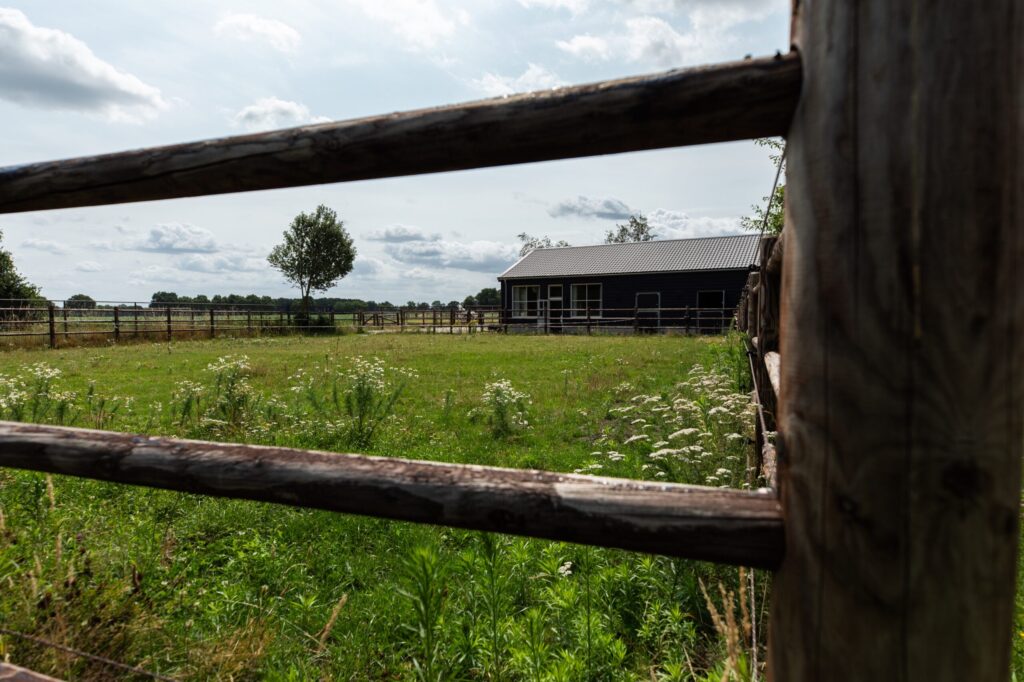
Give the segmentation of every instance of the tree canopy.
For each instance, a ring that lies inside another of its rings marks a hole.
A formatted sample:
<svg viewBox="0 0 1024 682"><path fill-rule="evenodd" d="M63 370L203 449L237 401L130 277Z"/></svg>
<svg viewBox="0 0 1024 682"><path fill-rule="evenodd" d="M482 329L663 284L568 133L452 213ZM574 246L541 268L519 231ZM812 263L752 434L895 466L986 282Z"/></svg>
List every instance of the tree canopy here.
<svg viewBox="0 0 1024 682"><path fill-rule="evenodd" d="M770 199L767 195L761 198L766 206L755 205L751 207L753 215L741 217L741 227L747 230L758 232L763 230L766 235L779 235L784 227L784 213L785 183L780 181ZM785 144L780 138L763 138L755 140L756 145L769 149L769 157L782 178L785 172L785 162L784 158Z"/></svg>
<svg viewBox="0 0 1024 682"><path fill-rule="evenodd" d="M616 224L615 229L607 231L604 243L607 244L651 241L657 237L650 227L647 218L642 214L630 215L628 222L623 224Z"/></svg>
<svg viewBox="0 0 1024 682"><path fill-rule="evenodd" d="M5 249L0 248L0 299L39 299L41 295L39 288L27 281L16 269L11 253ZM4 234L0 231L0 243Z"/></svg>
<svg viewBox="0 0 1024 682"><path fill-rule="evenodd" d="M268 262L282 273L286 279L299 288L304 307L312 291L324 291L330 288L351 271L356 254L356 248L335 211L322 204L311 214L301 213L294 218L289 228L283 235L284 241L273 249L268 258Z"/></svg>
<svg viewBox="0 0 1024 682"><path fill-rule="evenodd" d="M96 301L91 297L85 294L74 294L66 299L63 306L69 309L95 309L97 306Z"/></svg>
<svg viewBox="0 0 1024 682"><path fill-rule="evenodd" d="M566 240L560 240L554 243L548 236L534 237L524 232L516 236L521 243L519 254L522 257L534 250L542 248L550 248L565 247L572 246Z"/></svg>

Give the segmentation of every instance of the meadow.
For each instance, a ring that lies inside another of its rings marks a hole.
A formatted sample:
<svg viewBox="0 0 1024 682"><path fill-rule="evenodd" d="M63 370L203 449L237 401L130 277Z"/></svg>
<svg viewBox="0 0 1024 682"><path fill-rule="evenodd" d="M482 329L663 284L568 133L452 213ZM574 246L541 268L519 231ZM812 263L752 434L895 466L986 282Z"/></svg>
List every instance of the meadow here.
<svg viewBox="0 0 1024 682"><path fill-rule="evenodd" d="M698 562L79 480L0 469L0 626L182 679L497 680L747 680L764 635L768 576ZM746 484L751 418L742 349L734 338L351 334L346 336L237 339L4 353L0 357L0 418L382 455L742 487ZM0 656L69 680L109 679L120 674L104 665L8 635L0 635Z"/></svg>

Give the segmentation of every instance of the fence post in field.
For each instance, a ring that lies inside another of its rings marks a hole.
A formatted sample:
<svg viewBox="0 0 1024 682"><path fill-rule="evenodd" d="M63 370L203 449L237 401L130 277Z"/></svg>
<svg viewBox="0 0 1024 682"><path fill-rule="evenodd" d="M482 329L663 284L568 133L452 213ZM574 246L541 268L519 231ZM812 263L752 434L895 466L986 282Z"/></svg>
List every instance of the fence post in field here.
<svg viewBox="0 0 1024 682"><path fill-rule="evenodd" d="M56 347L55 316L55 307L53 303L49 301L48 306L48 321L49 343L51 349Z"/></svg>
<svg viewBox="0 0 1024 682"><path fill-rule="evenodd" d="M252 313L251 309L246 309L246 317L247 333L251 336L253 332L252 317Z"/></svg>
<svg viewBox="0 0 1024 682"><path fill-rule="evenodd" d="M586 324L587 334L590 335L591 333L591 308L588 302L586 309Z"/></svg>
<svg viewBox="0 0 1024 682"><path fill-rule="evenodd" d="M1009 679L1013 631L1024 431L1024 305L1019 276L1024 260L1024 13L1016 0L973 3L938 1L924 5L911 0L805 1L796 3L795 40L803 59L804 85L788 137L785 246L781 293L780 492L786 531L786 553L773 581L768 677L775 680L873 680L992 681Z"/></svg>
<svg viewBox="0 0 1024 682"><path fill-rule="evenodd" d="M132 314L133 320L133 337L137 339L139 330L138 327L138 313L139 309L138 304L133 302Z"/></svg>
<svg viewBox="0 0 1024 682"><path fill-rule="evenodd" d="M209 310L209 330L211 339L215 338L216 333L215 326L215 310L211 307Z"/></svg>
<svg viewBox="0 0 1024 682"><path fill-rule="evenodd" d="M171 307L167 305L166 310L166 332L167 340L170 341L172 340L172 314Z"/></svg>
<svg viewBox="0 0 1024 682"><path fill-rule="evenodd" d="M115 343L119 341L120 337L120 323L119 306L113 306L113 334Z"/></svg>
<svg viewBox="0 0 1024 682"><path fill-rule="evenodd" d="M67 304L66 306L67 301L64 300L62 310L63 328L64 340L68 342L69 336L69 318Z"/></svg>
<svg viewBox="0 0 1024 682"><path fill-rule="evenodd" d="M633 330L635 335L639 333L639 308L635 304L634 311L633 326Z"/></svg>

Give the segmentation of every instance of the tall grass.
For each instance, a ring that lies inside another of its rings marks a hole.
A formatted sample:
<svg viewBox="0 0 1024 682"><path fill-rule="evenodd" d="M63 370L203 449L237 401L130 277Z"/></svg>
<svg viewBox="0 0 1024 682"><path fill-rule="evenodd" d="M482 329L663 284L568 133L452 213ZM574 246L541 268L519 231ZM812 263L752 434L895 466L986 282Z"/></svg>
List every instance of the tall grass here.
<svg viewBox="0 0 1024 682"><path fill-rule="evenodd" d="M699 585L738 591L736 571L704 564L550 542L504 537L70 479L0 469L0 619L6 626L173 675L198 679L321 679L643 680L714 672L729 658ZM722 340L669 338L391 337L355 335L329 339L264 339L0 356L0 411L4 417L160 433L381 454L728 485L746 482L741 462L749 421L741 397L720 364ZM0 639L11 659L67 678L104 679L110 671L12 639ZM495 430L486 388L503 379L531 402L510 406L528 423Z"/></svg>

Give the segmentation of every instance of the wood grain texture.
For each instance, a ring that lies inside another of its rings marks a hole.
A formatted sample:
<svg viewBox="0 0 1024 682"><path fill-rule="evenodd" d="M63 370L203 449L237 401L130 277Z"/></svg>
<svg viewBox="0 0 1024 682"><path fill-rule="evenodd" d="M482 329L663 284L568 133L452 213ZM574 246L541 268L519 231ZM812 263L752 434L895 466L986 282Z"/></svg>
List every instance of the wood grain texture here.
<svg viewBox="0 0 1024 682"><path fill-rule="evenodd" d="M781 312L780 483L788 549L774 585L769 643L769 672L774 680L996 681L1008 679L1022 456L1022 299L1019 270L1022 262L1022 65L1024 61L1024 6L1012 0L970 3L947 0L805 0L799 4L797 42L804 58L805 85L788 139L785 261Z"/></svg>
<svg viewBox="0 0 1024 682"><path fill-rule="evenodd" d="M800 87L800 59L792 54L550 90L457 105L121 153L0 168L0 213L176 198L468 169L780 135L788 128Z"/></svg>
<svg viewBox="0 0 1024 682"><path fill-rule="evenodd" d="M6 662L0 661L0 682L61 682L56 678L32 671Z"/></svg>
<svg viewBox="0 0 1024 682"><path fill-rule="evenodd" d="M781 358L778 352L771 351L764 354L764 363L768 379L773 393L777 396L779 392L780 384L780 374Z"/></svg>
<svg viewBox="0 0 1024 682"><path fill-rule="evenodd" d="M520 535L698 559L762 567L778 565L783 541L778 503L772 494L522 470L243 445L169 439L98 431L0 422L0 466L26 469L224 497L255 500L401 520Z"/></svg>

